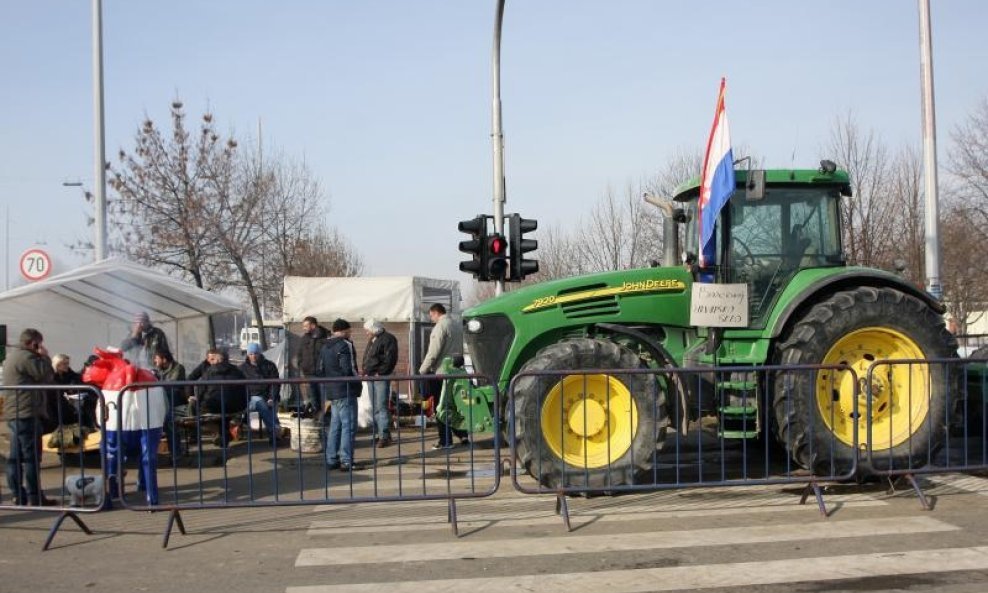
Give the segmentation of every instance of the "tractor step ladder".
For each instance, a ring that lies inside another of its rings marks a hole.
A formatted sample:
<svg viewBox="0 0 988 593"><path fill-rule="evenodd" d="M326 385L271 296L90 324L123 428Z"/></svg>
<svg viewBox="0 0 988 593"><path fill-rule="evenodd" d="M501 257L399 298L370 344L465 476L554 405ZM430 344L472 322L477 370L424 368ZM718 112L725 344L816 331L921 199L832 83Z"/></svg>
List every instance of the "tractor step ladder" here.
<svg viewBox="0 0 988 593"><path fill-rule="evenodd" d="M721 394L730 393L745 395L752 403L741 405L726 405L718 407L719 421L718 437L725 439L755 439L759 436L758 422L757 391L758 383L754 381L734 380L717 382L717 389Z"/></svg>

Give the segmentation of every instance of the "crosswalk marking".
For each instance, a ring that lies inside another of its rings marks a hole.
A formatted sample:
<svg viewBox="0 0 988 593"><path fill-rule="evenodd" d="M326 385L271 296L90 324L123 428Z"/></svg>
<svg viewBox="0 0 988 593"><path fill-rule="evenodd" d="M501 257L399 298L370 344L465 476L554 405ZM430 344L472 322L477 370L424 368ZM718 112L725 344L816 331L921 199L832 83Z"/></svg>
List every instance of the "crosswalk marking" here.
<svg viewBox="0 0 988 593"><path fill-rule="evenodd" d="M374 593L383 590L393 593L418 593L424 591L432 593L528 593L532 591L543 593L629 593L780 584L799 582L828 582L857 578L961 571L988 570L988 547L970 547L887 553L856 554L840 556L802 558L782 560L581 573L526 575L480 578L287 587L286 593ZM492 544L487 551L495 550Z"/></svg>
<svg viewBox="0 0 988 593"><path fill-rule="evenodd" d="M814 540L955 531L958 527L927 517L902 517L861 520L834 521L766 526L735 527L694 530L555 537L540 538L537 543L538 555L552 555L588 552L599 553L619 551L731 545L785 541ZM433 544L372 546L368 547L347 547L345 555L335 548L313 548L301 550L296 560L296 566L315 566L405 562L447 560L484 557L510 557L527 556L533 553L531 538L490 541L458 541L454 546L447 542Z"/></svg>
<svg viewBox="0 0 988 593"><path fill-rule="evenodd" d="M724 497L725 490L721 488L695 488L687 490L671 490L636 494L633 498L634 502L627 502L612 498L586 500L577 498L570 499L570 510L583 509L620 510L643 502L656 504L667 510L689 510L704 506L719 508L738 508L745 509L762 505L789 505L800 498L798 494L781 494L777 486L750 486L741 491L744 496ZM494 507L553 507L557 499L552 496L536 496L511 493L506 495L499 493L494 497L464 497L456 499L457 508L465 513L476 507L487 509ZM448 500L386 502L388 513L405 516L430 509L445 509L448 505ZM827 504L877 500L869 494L825 494L824 499ZM319 505L312 508L314 513L338 513L350 509L364 507L364 503L343 503L331 505ZM413 488L406 488L406 494L416 494ZM394 491L381 488L382 495ZM710 499L701 499L708 494Z"/></svg>
<svg viewBox="0 0 988 593"><path fill-rule="evenodd" d="M988 480L982 477L960 474L944 474L940 475L928 475L923 478L935 484L940 485L947 486L982 496L988 496Z"/></svg>
<svg viewBox="0 0 988 593"><path fill-rule="evenodd" d="M613 510L586 510L576 514L571 510L570 522L573 528L592 523L691 518L790 512L819 513L816 505L799 505L797 500L789 498L786 505L772 505L768 506L655 511L657 505L617 507ZM396 532L420 532L430 530L449 530L449 523L445 515L429 517L417 517L410 521L405 517L319 521L314 521L308 532L308 536L333 536L345 534ZM479 520L460 520L456 523L462 533L495 525L499 527L522 527L530 525L562 524L562 519L550 510L494 513L482 513ZM839 503L844 507L862 507L887 506L886 502L875 500L857 500Z"/></svg>

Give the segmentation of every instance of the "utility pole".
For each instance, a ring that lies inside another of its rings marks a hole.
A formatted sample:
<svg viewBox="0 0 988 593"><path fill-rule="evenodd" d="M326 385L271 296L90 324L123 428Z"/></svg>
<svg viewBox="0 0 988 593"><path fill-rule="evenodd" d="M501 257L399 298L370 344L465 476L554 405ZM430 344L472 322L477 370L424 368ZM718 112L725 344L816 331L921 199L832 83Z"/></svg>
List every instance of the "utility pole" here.
<svg viewBox="0 0 988 593"><path fill-rule="evenodd" d="M94 169L95 225L94 255L97 262L107 258L107 239L106 232L107 220L105 164L105 133L104 126L103 71L101 0L92 0L92 37L93 49L92 58L93 64L94 132L95 140Z"/></svg>
<svg viewBox="0 0 988 593"><path fill-rule="evenodd" d="M940 264L938 222L938 190L935 115L930 6L929 0L919 0L919 19L922 108L923 166L925 205L925 265L927 280L927 291L938 300L942 298L942 287L940 283Z"/></svg>
<svg viewBox="0 0 988 593"><path fill-rule="evenodd" d="M506 201L504 171L504 146L500 94L500 44L505 0L495 0L497 4L492 55L492 126L494 195L493 200L494 227L497 234L504 236L504 206ZM504 279L497 279L495 283L495 296L501 295L504 290Z"/></svg>
<svg viewBox="0 0 988 593"><path fill-rule="evenodd" d="M5 291L10 289L10 219L9 205L7 205L5 209L5 253Z"/></svg>

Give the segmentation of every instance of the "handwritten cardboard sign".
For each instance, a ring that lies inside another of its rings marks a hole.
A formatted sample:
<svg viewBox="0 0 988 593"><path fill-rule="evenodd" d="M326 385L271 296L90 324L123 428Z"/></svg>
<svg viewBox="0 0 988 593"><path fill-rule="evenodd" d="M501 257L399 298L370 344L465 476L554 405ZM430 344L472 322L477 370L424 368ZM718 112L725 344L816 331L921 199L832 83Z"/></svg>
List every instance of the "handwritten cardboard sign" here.
<svg viewBox="0 0 988 593"><path fill-rule="evenodd" d="M747 284L716 284L694 283L692 287L690 314L690 324L699 327L748 327L748 289Z"/></svg>

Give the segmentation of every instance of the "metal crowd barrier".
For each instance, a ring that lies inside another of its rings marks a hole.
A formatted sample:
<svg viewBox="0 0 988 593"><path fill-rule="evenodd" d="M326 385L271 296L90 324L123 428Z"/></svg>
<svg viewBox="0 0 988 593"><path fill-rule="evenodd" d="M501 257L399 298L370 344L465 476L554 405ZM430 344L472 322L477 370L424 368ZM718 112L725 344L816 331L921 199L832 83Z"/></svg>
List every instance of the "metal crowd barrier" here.
<svg viewBox="0 0 988 593"><path fill-rule="evenodd" d="M23 385L19 386L0 386L0 396L14 399L17 404L21 403L21 391L29 393L31 398L42 398L41 404L47 412L50 402L55 414L44 419L18 420L4 416L4 428L11 447L3 452L6 477L0 486L0 511L31 511L57 513L56 518L41 548L47 550L65 519L70 519L89 536L93 533L79 515L100 511L104 503L106 472L99 454L102 433L96 429L94 412L102 403L102 395L97 388L86 385ZM42 427L46 424L61 428L46 434ZM32 447L13 446L19 438L21 446L27 440ZM37 492L31 485L37 475ZM57 467L50 462L57 459Z"/></svg>
<svg viewBox="0 0 988 593"><path fill-rule="evenodd" d="M569 529L566 495L593 495L701 487L805 484L801 504L813 493L824 516L828 515L819 484L851 480L858 471L858 423L843 423L832 405L825 417L831 426L841 426L840 437L817 422L799 421L814 414L804 406L816 404L817 393L829 395L849 386L858 400L858 379L852 368L844 366L801 365L658 369L597 369L522 372L513 378L509 388L507 435L515 463L510 476L516 490L528 494L556 494L557 508ZM776 430L779 417L792 419L784 430ZM812 472L794 462L794 454L799 457ZM768 434L780 433L781 444Z"/></svg>
<svg viewBox="0 0 988 593"><path fill-rule="evenodd" d="M868 393L868 427L866 455L864 463L869 474L888 477L893 482L903 479L910 483L924 509L933 508L917 479L918 475L984 471L988 470L988 361L971 359L903 359L873 362L870 366L865 380Z"/></svg>
<svg viewBox="0 0 988 593"><path fill-rule="evenodd" d="M306 391L348 382L342 378L293 378L289 379L136 383L121 388L117 425L126 426L122 414L135 401L163 401L174 417L170 423L155 418L154 404L148 405L143 424L135 438L142 441L143 451L157 451L166 441L187 449L143 461L150 469L137 468L138 483L124 471L126 464L111 462L108 467L114 491L113 503L135 511L169 511L162 547L166 547L174 524L185 534L181 511L200 509L343 504L368 502L448 500L448 520L457 535L456 499L488 497L498 490L501 472L500 445L497 431L475 439L454 437L452 448L433 449L438 434L428 409L399 400L392 410L391 445L376 447L370 428L355 431L352 472L329 466L324 449L330 420L337 403L324 415L310 415L303 397ZM285 403L279 424L290 435L288 439L250 429L250 420L245 420L249 399L244 386L275 386L279 391L302 392L302 396ZM491 384L488 377L475 374L454 375L400 375L373 379L388 382L388 401L394 403L396 393L412 394L413 382L468 379L459 397L478 399L477 384ZM220 408L182 416L176 412L185 393L212 387L218 389ZM370 399L372 419L377 408L365 382L360 399ZM495 401L492 423L499 426L499 404ZM466 422L473 424L472 408L468 408Z"/></svg>

